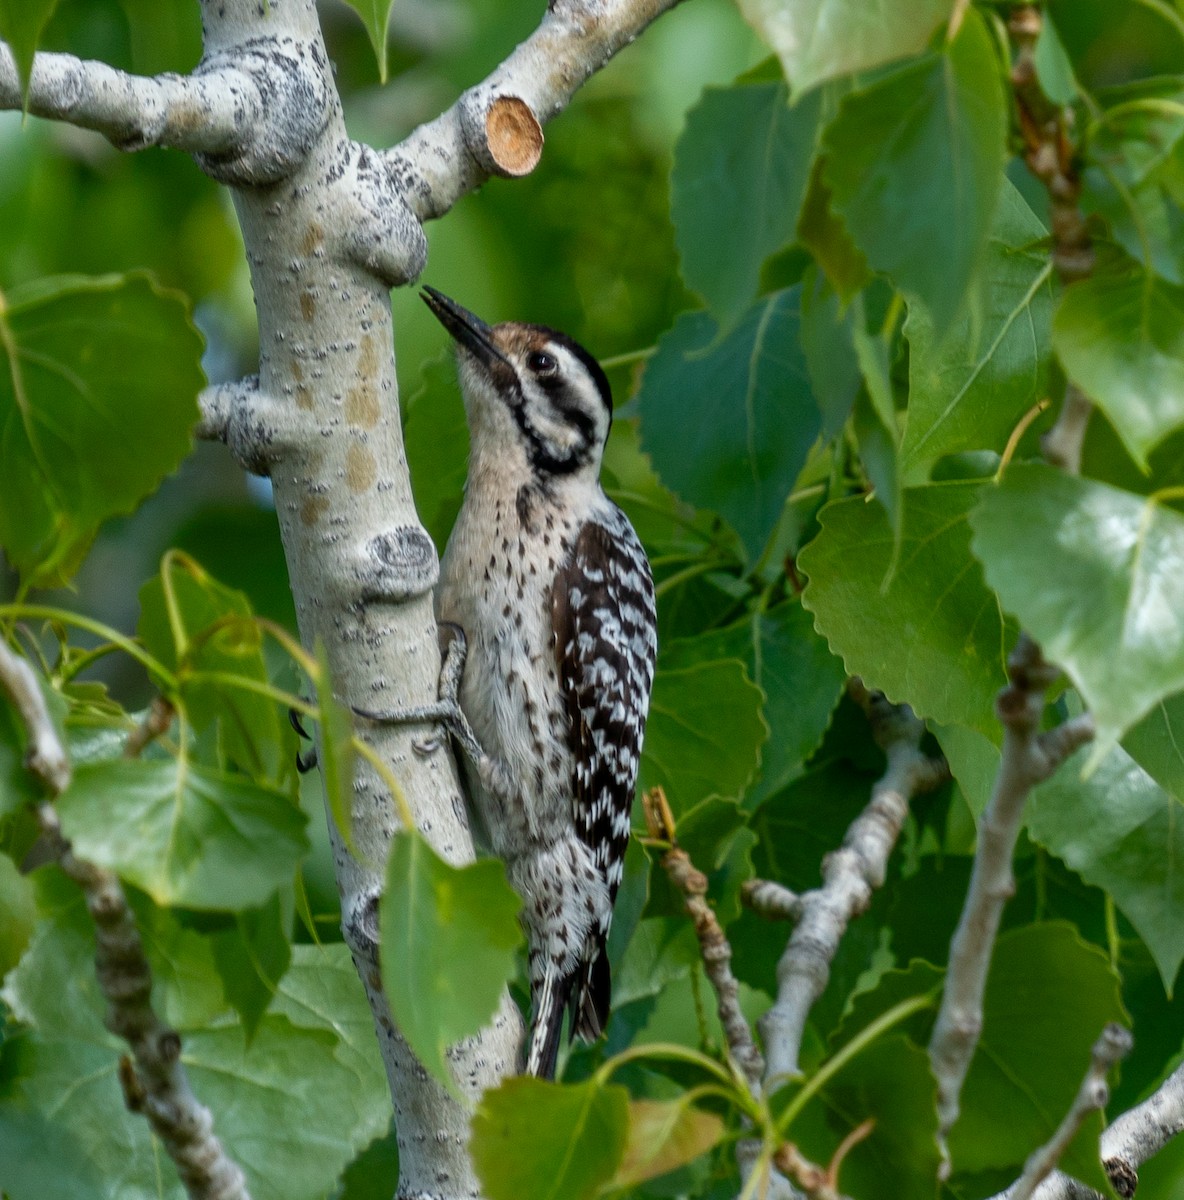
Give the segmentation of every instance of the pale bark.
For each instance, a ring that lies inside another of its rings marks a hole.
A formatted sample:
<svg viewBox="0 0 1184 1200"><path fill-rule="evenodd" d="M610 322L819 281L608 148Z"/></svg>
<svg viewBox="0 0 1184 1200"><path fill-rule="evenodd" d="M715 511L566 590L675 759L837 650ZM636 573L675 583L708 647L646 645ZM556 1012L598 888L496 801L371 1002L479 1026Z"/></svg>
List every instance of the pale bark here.
<svg viewBox="0 0 1184 1200"><path fill-rule="evenodd" d="M1008 1192L1008 1200L1031 1200L1036 1190L1053 1171L1090 1114L1103 1110L1109 1099L1108 1075L1111 1069L1130 1052L1133 1040L1128 1030L1115 1024L1107 1026L1093 1048L1089 1068L1069 1110L1049 1141L1029 1156L1021 1176Z"/></svg>
<svg viewBox="0 0 1184 1200"><path fill-rule="evenodd" d="M1165 1147L1167 1143L1184 1131L1184 1065L1180 1065L1149 1098L1117 1118L1102 1132L1100 1158L1119 1196L1132 1197L1137 1194L1138 1168ZM1102 1200L1099 1193L1059 1171L1054 1171L1032 1192L1032 1200ZM1014 1186L992 1200L1016 1200Z"/></svg>
<svg viewBox="0 0 1184 1200"><path fill-rule="evenodd" d="M427 260L422 220L440 214L491 174L522 175L539 161L542 123L559 112L576 89L674 0L557 0L535 33L489 78L393 150L381 151L349 139L313 0L201 0L205 56L190 78L143 79L64 56L37 56L32 75L29 110L100 130L124 149L155 144L186 148L209 175L230 187L241 224L258 312L260 355L258 377L205 393L200 433L226 442L244 468L271 477L302 640L307 647L323 643L340 701L359 710L388 711L433 702L440 664L432 599L439 558L413 507L399 415L388 289L415 280ZM332 830L344 931L374 1012L394 1103L401 1166L400 1196L422 1200L472 1200L480 1191L467 1151L469 1107L479 1094L516 1068L522 1025L508 994L489 1028L453 1049L449 1059L465 1102L457 1102L427 1076L395 1029L377 969L377 912L387 851L400 823L379 776L363 764L357 772L352 806L354 857ZM361 731L398 778L420 829L443 858L458 864L474 854L455 767L444 740L427 756L411 750L423 730L369 723ZM10 55L0 56L0 107L20 106Z"/></svg>
<svg viewBox="0 0 1184 1200"><path fill-rule="evenodd" d="M1073 751L1093 737L1093 720L1087 716L1073 719L1048 732L1040 732L1046 692L1060 672L1045 662L1036 644L1023 634L1008 660L1010 683L999 695L996 707L1005 732L1000 767L990 799L980 822L977 847L968 891L952 944L940 1011L931 1037L929 1052L938 1088L939 1132L943 1142L960 1113L960 1093L982 1030L984 991L1004 906L1014 891L1012 861L1028 795L1035 784L1049 777Z"/></svg>
<svg viewBox="0 0 1184 1200"><path fill-rule="evenodd" d="M907 815L910 798L949 777L946 763L929 758L919 747L924 727L907 706L892 706L880 695L869 695L860 688L858 693L868 711L874 734L888 758L886 770L873 788L869 803L848 829L841 847L824 859L822 887L798 896L793 904L778 893L776 907L788 910L798 921L777 969L778 992L774 1004L760 1021L766 1057L765 1088L770 1091L798 1074L800 1048L809 1012L829 981L830 964L850 921L866 910L874 890L883 884L889 858ZM746 899L753 904L762 894L761 888L749 888Z"/></svg>

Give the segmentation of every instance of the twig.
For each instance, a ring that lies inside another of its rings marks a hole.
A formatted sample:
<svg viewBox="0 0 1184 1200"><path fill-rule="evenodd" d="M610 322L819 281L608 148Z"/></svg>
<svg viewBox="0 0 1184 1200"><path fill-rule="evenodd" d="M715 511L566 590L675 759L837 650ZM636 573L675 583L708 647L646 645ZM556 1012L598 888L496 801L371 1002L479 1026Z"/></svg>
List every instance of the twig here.
<svg viewBox="0 0 1184 1200"><path fill-rule="evenodd" d="M0 639L0 682L19 712L28 736L28 747L25 757L25 767L37 777L51 794L58 795L68 784L71 777L71 765L49 714L44 697L32 668Z"/></svg>
<svg viewBox="0 0 1184 1200"><path fill-rule="evenodd" d="M108 1006L105 1027L125 1040L133 1053L120 1059L119 1075L128 1109L144 1115L176 1166L190 1200L250 1200L244 1177L214 1134L212 1114L193 1095L180 1060L180 1034L159 1020L151 1006L152 978L146 955L122 886L115 874L75 856L62 831L51 803L41 803L36 810L42 832L63 872L82 889L95 926L97 979ZM25 721L31 747L25 763L54 797L69 783L69 759L53 726L30 666L0 641L0 685L9 693ZM172 710L163 702L129 738L129 744L141 746L168 726Z"/></svg>
<svg viewBox="0 0 1184 1200"><path fill-rule="evenodd" d="M130 733L124 748L123 757L129 759L137 758L150 743L165 734L171 726L175 713L172 704L162 696L156 696L140 724Z"/></svg>
<svg viewBox="0 0 1184 1200"><path fill-rule="evenodd" d="M1134 1195L1134 1187L1137 1183L1137 1168L1157 1153L1173 1138L1184 1131L1184 1065L1180 1065L1151 1097L1119 1117L1104 1131L1101 1146L1103 1164L1121 1195ZM1130 1192L1122 1192L1122 1180L1129 1181Z"/></svg>
<svg viewBox="0 0 1184 1200"><path fill-rule="evenodd" d="M1071 134L1072 111L1053 104L1042 92L1036 67L1035 50L1043 19L1036 5L1017 6L1009 15L1008 30L1017 53L1010 80L1016 100L1027 166L1048 191L1053 243L1052 260L1062 284L1066 286L1089 277L1095 268L1095 255L1087 221L1080 204L1082 181ZM1093 406L1075 384L1069 383L1056 423L1041 441L1046 460L1074 474L1079 473L1083 441Z"/></svg>
<svg viewBox="0 0 1184 1200"><path fill-rule="evenodd" d="M663 856L662 865L674 886L683 894L686 908L694 923L706 974L716 995L718 1013L730 1053L754 1093L759 1089L764 1064L747 1020L739 1006L739 988L730 966L732 950L715 913L706 899L708 880L694 865L685 851L679 848L674 837L674 819L662 788L653 788L643 799L650 836L670 843L671 849Z"/></svg>
<svg viewBox="0 0 1184 1200"><path fill-rule="evenodd" d="M983 993L1003 907L1014 890L1012 859L1028 794L1035 784L1049 777L1073 751L1093 738L1094 725L1090 715L1074 718L1043 734L1039 730L1046 690L1060 673L1043 660L1039 647L1023 633L1008 661L1010 683L1000 693L995 707L1005 730L1002 757L992 795L982 818L971 879L960 921L952 941L949 966L940 1010L928 1048L938 1086L939 1130L943 1143L959 1114L959 1093L981 1032Z"/></svg>
<svg viewBox="0 0 1184 1200"><path fill-rule="evenodd" d="M1027 1161L1022 1175L1007 1193L1007 1200L1031 1200L1038 1186L1055 1168L1086 1119L1093 1113L1104 1109L1109 1097L1107 1078L1110 1069L1130 1053L1133 1039L1128 1030L1116 1024L1108 1024L1092 1049L1090 1066L1071 1107L1050 1140L1031 1155Z"/></svg>
<svg viewBox="0 0 1184 1200"><path fill-rule="evenodd" d="M805 1158L793 1143L786 1143L779 1147L773 1158L774 1165L786 1176L790 1177L802 1190L807 1200L847 1200L839 1191L838 1177L844 1160L853 1148L873 1133L875 1120L869 1118L853 1129L844 1137L835 1151L828 1166L823 1168Z"/></svg>
<svg viewBox="0 0 1184 1200"><path fill-rule="evenodd" d="M1124 1198L1135 1197L1138 1183L1137 1169L1157 1153L1173 1138L1184 1131L1184 1065L1180 1065L1151 1097L1118 1117L1102 1134L1100 1157L1116 1191ZM1032 1194L1032 1200L1102 1200L1097 1192L1059 1171L1054 1171ZM1010 1189L997 1195L993 1200L1015 1200Z"/></svg>
<svg viewBox="0 0 1184 1200"><path fill-rule="evenodd" d="M759 915L771 920L798 921L803 911L805 898L774 881L754 879L745 881L741 889L741 899L746 906Z"/></svg>
<svg viewBox="0 0 1184 1200"><path fill-rule="evenodd" d="M401 144L383 154L389 171L408 193L408 202L421 221L441 216L461 197L493 175L515 177L527 174L538 164L543 144L542 125L565 107L577 88L678 0L552 0L538 29L483 82L467 90L447 112L413 131Z"/></svg>
<svg viewBox="0 0 1184 1200"><path fill-rule="evenodd" d="M765 1087L770 1090L797 1074L801 1041L809 1011L828 984L830 964L850 920L867 909L873 890L883 884L888 860L906 817L911 796L934 787L949 777L947 764L930 758L919 749L925 726L906 705L892 706L882 695L869 693L856 681L851 691L868 713L876 739L887 755L887 769L874 786L869 804L848 829L841 848L828 856L823 864L823 886L798 897L798 924L777 967L778 996L760 1023L767 1057Z"/></svg>

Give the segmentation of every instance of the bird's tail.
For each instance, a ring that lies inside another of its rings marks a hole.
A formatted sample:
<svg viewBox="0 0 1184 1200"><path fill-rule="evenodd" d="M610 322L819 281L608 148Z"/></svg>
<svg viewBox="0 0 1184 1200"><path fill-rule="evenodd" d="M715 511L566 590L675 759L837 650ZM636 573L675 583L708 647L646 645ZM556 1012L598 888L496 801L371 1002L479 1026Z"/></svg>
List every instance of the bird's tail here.
<svg viewBox="0 0 1184 1200"><path fill-rule="evenodd" d="M593 957L580 963L572 973L562 975L552 969L545 973L535 990L533 1019L526 1068L528 1074L547 1079L554 1078L565 1008L570 1008L571 1036L590 1042L600 1036L608 1019L611 985L608 957L602 944L595 948Z"/></svg>
<svg viewBox="0 0 1184 1200"><path fill-rule="evenodd" d="M552 1079L555 1072L565 1009L573 989L577 974L559 975L552 966L543 976L534 991L534 1010L525 1073L544 1079Z"/></svg>

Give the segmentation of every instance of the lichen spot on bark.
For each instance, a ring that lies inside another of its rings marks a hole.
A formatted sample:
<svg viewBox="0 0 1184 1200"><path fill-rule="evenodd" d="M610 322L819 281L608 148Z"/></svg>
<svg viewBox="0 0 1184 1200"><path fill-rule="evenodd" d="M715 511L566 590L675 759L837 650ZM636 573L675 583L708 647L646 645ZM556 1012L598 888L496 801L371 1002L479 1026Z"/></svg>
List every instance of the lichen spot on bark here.
<svg viewBox="0 0 1184 1200"><path fill-rule="evenodd" d="M300 511L301 522L306 526L311 526L317 523L329 507L329 500L325 495L313 494L305 497L301 504Z"/></svg>
<svg viewBox="0 0 1184 1200"><path fill-rule="evenodd" d="M542 127L528 104L517 96L500 96L489 106L485 121L487 145L494 162L508 176L517 177L529 174L540 161L544 139Z"/></svg>
<svg viewBox="0 0 1184 1200"><path fill-rule="evenodd" d="M315 254L324 244L324 232L318 224L312 222L306 231L301 243L301 251L305 256Z"/></svg>
<svg viewBox="0 0 1184 1200"><path fill-rule="evenodd" d="M356 428L373 429L380 419L380 407L376 384L376 375L378 366L373 337L367 333L361 338L358 368L358 381L347 393L344 405L344 414L349 425Z"/></svg>
<svg viewBox="0 0 1184 1200"><path fill-rule="evenodd" d="M349 445L346 454L345 472L347 485L354 494L366 491L374 485L377 477L377 464L373 454L365 445L355 442Z"/></svg>
<svg viewBox="0 0 1184 1200"><path fill-rule="evenodd" d="M298 360L292 360L291 369L295 387L295 402L300 409L308 411L313 408L313 401L311 393L305 382L302 366Z"/></svg>
<svg viewBox="0 0 1184 1200"><path fill-rule="evenodd" d="M316 301L312 291L307 289L301 292L300 299L300 306L303 319L307 322L311 322L315 316L316 312Z"/></svg>

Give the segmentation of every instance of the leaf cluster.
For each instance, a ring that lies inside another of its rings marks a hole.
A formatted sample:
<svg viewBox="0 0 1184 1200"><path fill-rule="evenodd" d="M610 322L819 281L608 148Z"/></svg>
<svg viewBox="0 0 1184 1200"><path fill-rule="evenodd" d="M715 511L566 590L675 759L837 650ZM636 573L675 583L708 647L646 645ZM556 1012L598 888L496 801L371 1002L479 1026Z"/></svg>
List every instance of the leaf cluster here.
<svg viewBox="0 0 1184 1200"><path fill-rule="evenodd" d="M946 0L743 2L775 57L697 100L673 151L668 237L682 275L597 319L608 341L631 319L660 336L610 366L622 404L606 456L605 485L640 530L657 577L662 646L639 785L663 788L731 946L744 1011L754 1022L771 1002L787 933L743 909L741 885L756 876L806 891L866 800L884 759L843 686L852 674L921 715L955 782L916 803L884 888L845 937L807 1031L800 1079L755 1100L732 1068L684 905L636 825L610 943L615 1003L606 1041L567 1054L561 1084L513 1079L484 1098L473 1120L473 1157L488 1196L736 1196L735 1145L748 1135L838 1168L847 1195L935 1196L934 1088L925 1049L981 814L999 765L1001 735L993 704L1021 626L1066 672L1045 721L1089 708L1100 736L1035 794L987 994L983 1042L967 1080L945 1196L976 1198L1003 1188L1068 1107L1102 1023L1131 1022L1137 1048L1116 1085L1116 1112L1153 1087L1179 1053L1184 770L1184 515L1184 251L1184 21L1175 5L1051 0L1035 55L1042 88L1071 118L1098 265L1090 278L1063 287L1052 265L1047 198L1024 170L1000 6ZM320 662L187 554L170 553L143 589L134 637L32 594L74 577L100 525L135 508L189 453L202 346L182 299L143 276L56 279L5 293L0 312L0 425L5 431L0 543L21 581L0 630L37 660L77 768L57 810L77 852L119 873L137 909L165 1017L184 1034L189 1075L258 1195L363 1197L398 1168L369 1013L317 875L329 858L295 774L289 707L315 723L330 809L347 838L355 743ZM51 864L22 875L38 858L20 722L0 705L0 960L5 1021L0 1051L0 1186L12 1197L180 1195L180 1185L118 1093L118 1045L104 1027L81 898ZM490 1019L506 988L525 999L516 899L493 861L456 869L408 833L392 846L382 913L384 983L400 1025L425 1068L452 1087L448 1048ZM442 543L459 503L467 441L449 366L434 364L406 407L406 440L421 517ZM1038 449L1069 379L1095 404L1079 478L1042 465ZM176 720L134 760L122 754L143 717L94 679L94 667L125 657ZM610 241L639 220L635 176L654 159L633 144L614 158L617 192L598 228ZM576 274L604 290L607 255L562 231L530 229L535 245L571 252ZM1095 1118L1064 1165L1101 1190ZM554 206L571 208L582 160L560 146ZM378 45L390 6L358 4ZM636 274L671 265L660 243ZM509 203L491 188L487 214Z"/></svg>

